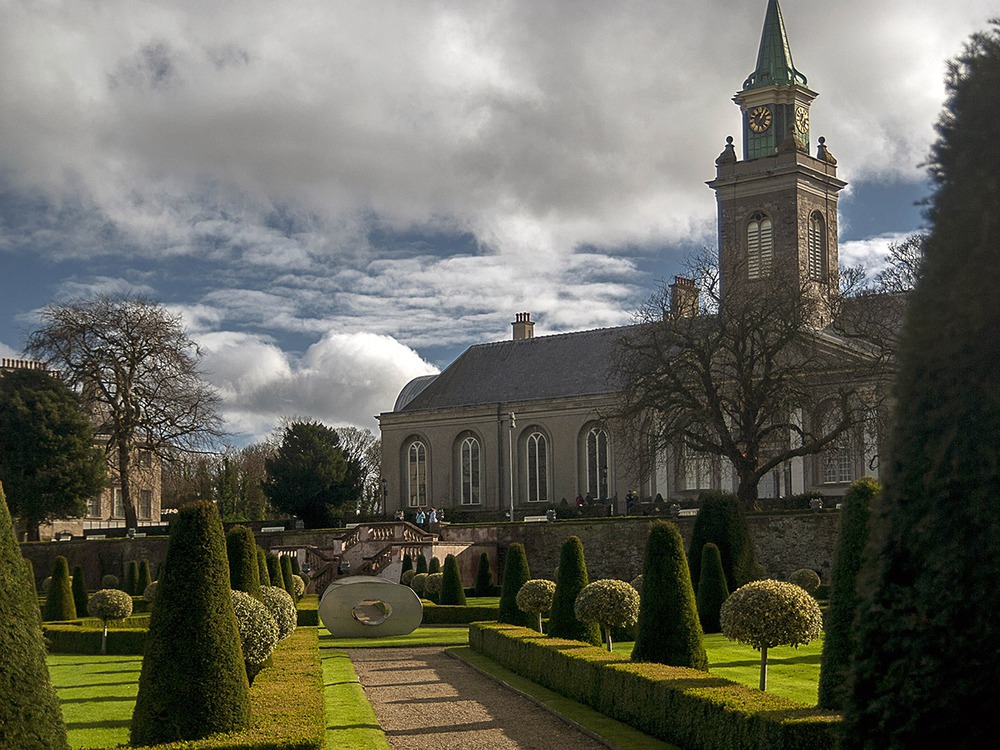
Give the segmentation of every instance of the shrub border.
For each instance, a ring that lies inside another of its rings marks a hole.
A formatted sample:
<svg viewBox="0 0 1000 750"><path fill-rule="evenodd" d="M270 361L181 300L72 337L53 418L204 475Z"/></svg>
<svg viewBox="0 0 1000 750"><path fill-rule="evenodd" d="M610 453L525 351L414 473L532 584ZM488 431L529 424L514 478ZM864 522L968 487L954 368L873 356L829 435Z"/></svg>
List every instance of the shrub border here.
<svg viewBox="0 0 1000 750"><path fill-rule="evenodd" d="M498 615L499 607L478 605L471 606L451 605L439 605L427 600L422 600L423 610L423 618L421 624L428 625L467 624L478 621L487 621L496 622Z"/></svg>
<svg viewBox="0 0 1000 750"><path fill-rule="evenodd" d="M507 624L473 623L469 630L469 647L514 672L651 735L691 750L754 750L763 746L773 750L833 750L839 746L840 715L810 708L784 698L757 691L709 673L651 663L633 663L625 657L575 641L540 636L537 632Z"/></svg>

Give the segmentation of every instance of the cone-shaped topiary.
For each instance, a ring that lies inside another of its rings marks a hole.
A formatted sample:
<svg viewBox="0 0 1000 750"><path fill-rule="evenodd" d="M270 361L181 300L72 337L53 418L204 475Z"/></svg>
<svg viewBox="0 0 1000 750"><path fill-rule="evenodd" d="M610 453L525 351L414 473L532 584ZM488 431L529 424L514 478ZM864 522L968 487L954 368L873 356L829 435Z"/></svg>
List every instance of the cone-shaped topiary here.
<svg viewBox="0 0 1000 750"><path fill-rule="evenodd" d="M579 620L598 624L603 633L608 652L613 651L612 628L631 628L636 622L639 613L640 595L629 583L611 579L603 579L588 584L578 595L574 605L575 615Z"/></svg>
<svg viewBox="0 0 1000 750"><path fill-rule="evenodd" d="M134 595L141 596L152 581L149 563L147 559L142 559L139 564L136 586L136 591Z"/></svg>
<svg viewBox="0 0 1000 750"><path fill-rule="evenodd" d="M507 551L498 614L498 622L507 623L524 627L533 627L535 618L531 613L526 613L518 608L516 600L517 593L530 578L530 572L524 548L521 543L512 543Z"/></svg>
<svg viewBox="0 0 1000 750"><path fill-rule="evenodd" d="M260 586L263 587L272 585L269 573L267 561L267 556L263 548L257 547L256 552L258 565Z"/></svg>
<svg viewBox="0 0 1000 750"><path fill-rule="evenodd" d="M718 547L712 543L707 543L702 550L701 573L696 597L698 614L703 633L716 633L721 632L720 616L721 607L728 597L729 593Z"/></svg>
<svg viewBox="0 0 1000 750"><path fill-rule="evenodd" d="M555 583L545 579L530 579L521 587L516 596L517 606L524 612L532 614L537 618L537 630L542 633L542 614L551 610L552 603L555 591Z"/></svg>
<svg viewBox="0 0 1000 750"><path fill-rule="evenodd" d="M35 578L33 563L29 558L22 558L26 571L33 596L37 599L38 595L37 588L37 584Z"/></svg>
<svg viewBox="0 0 1000 750"><path fill-rule="evenodd" d="M401 569L400 574L400 578L406 572L414 569L412 556L408 552L403 556Z"/></svg>
<svg viewBox="0 0 1000 750"><path fill-rule="evenodd" d="M88 595L86 579L83 568L78 565L73 567L71 589L77 614L81 616L88 612Z"/></svg>
<svg viewBox="0 0 1000 750"><path fill-rule="evenodd" d="M862 564L862 556L867 539L871 508L881 490L879 483L871 477L864 477L852 483L843 497L839 534L831 580L831 595L826 620L819 683L819 708L841 711L845 708L849 694L850 660L854 634L854 619L858 604L857 578Z"/></svg>
<svg viewBox="0 0 1000 750"><path fill-rule="evenodd" d="M0 738L2 746L22 750L68 750L69 746L58 698L50 680L39 614L38 603L18 546L2 485L0 485L0 654L4 654L0 661Z"/></svg>
<svg viewBox="0 0 1000 750"><path fill-rule="evenodd" d="M75 619L77 615L71 584L67 560L64 556L60 555L55 558L50 584L43 612L43 621L58 621Z"/></svg>
<svg viewBox="0 0 1000 750"><path fill-rule="evenodd" d="M124 588L125 592L131 596L135 596L137 592L138 574L138 563L135 561L129 561L126 566L125 573L125 579Z"/></svg>
<svg viewBox="0 0 1000 750"><path fill-rule="evenodd" d="M292 597L294 601L298 602L298 595L295 589L290 559L286 554L279 557L282 576L282 580L285 589Z"/></svg>
<svg viewBox="0 0 1000 750"><path fill-rule="evenodd" d="M181 509L172 527L166 558L150 620L136 703L131 722L131 745L142 745L197 739L219 732L232 732L248 726L250 719L249 689L231 597L224 531L215 505L199 501Z"/></svg>
<svg viewBox="0 0 1000 750"><path fill-rule="evenodd" d="M256 542L253 532L246 526L238 525L231 528L226 535L227 557L229 566L230 582L231 589L244 592L258 599L260 598L260 576Z"/></svg>
<svg viewBox="0 0 1000 750"><path fill-rule="evenodd" d="M122 620L130 616L133 610L133 604L132 597L126 593L117 589L102 589L94 593L88 604L87 614L101 619L103 626L101 651L102 655L107 653L107 641L108 621L113 620Z"/></svg>
<svg viewBox="0 0 1000 750"><path fill-rule="evenodd" d="M443 605L453 605L466 606L466 599L457 558L450 553L445 559L443 571L443 578L442 587L439 599L439 603Z"/></svg>
<svg viewBox="0 0 1000 750"><path fill-rule="evenodd" d="M428 573L428 567L427 560L424 554L422 553L417 556L416 571L418 573Z"/></svg>
<svg viewBox="0 0 1000 750"><path fill-rule="evenodd" d="M287 590L281 568L279 557L273 553L266 553L266 561L268 572L268 577L272 586L276 586Z"/></svg>
<svg viewBox="0 0 1000 750"><path fill-rule="evenodd" d="M743 512L735 495L724 492L711 491L701 493L699 510L692 529L688 557L692 586L697 587L700 577L701 551L706 543L715 543L719 550L728 588L731 592L750 581L760 577L760 568L756 561L752 538Z"/></svg>
<svg viewBox="0 0 1000 750"><path fill-rule="evenodd" d="M432 557L428 566L428 573L432 574L441 572L441 561L436 557Z"/></svg>
<svg viewBox="0 0 1000 750"><path fill-rule="evenodd" d="M562 545L555 591L547 633L551 636L582 641L596 645L602 644L600 628L596 622L582 622L576 617L575 610L576 597L589 582L582 542L578 536L571 536Z"/></svg>
<svg viewBox="0 0 1000 750"><path fill-rule="evenodd" d="M480 556L479 565L475 585L475 595L481 597L490 595L493 590L493 576L488 553L483 552Z"/></svg>
<svg viewBox="0 0 1000 750"><path fill-rule="evenodd" d="M708 670L708 662L691 579L680 533L675 524L658 520L650 525L644 561L641 599L636 638L631 657L634 661L653 662L702 670Z"/></svg>
<svg viewBox="0 0 1000 750"><path fill-rule="evenodd" d="M301 571L297 555L291 555L290 558L291 566L293 575L300 575Z"/></svg>

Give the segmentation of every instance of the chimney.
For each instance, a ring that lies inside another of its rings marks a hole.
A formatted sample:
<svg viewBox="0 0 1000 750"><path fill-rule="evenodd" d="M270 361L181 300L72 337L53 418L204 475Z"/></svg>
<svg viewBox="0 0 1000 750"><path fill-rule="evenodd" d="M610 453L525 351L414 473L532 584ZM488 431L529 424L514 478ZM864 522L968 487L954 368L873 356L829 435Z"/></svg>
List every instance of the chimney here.
<svg viewBox="0 0 1000 750"><path fill-rule="evenodd" d="M521 312L515 314L515 320L512 324L513 330L513 340L529 339L533 338L533 332L534 324L530 319L530 312Z"/></svg>
<svg viewBox="0 0 1000 750"><path fill-rule="evenodd" d="M672 317L693 317L698 314L699 304L699 291L693 280L675 275L674 283L669 286L670 294L670 313Z"/></svg>

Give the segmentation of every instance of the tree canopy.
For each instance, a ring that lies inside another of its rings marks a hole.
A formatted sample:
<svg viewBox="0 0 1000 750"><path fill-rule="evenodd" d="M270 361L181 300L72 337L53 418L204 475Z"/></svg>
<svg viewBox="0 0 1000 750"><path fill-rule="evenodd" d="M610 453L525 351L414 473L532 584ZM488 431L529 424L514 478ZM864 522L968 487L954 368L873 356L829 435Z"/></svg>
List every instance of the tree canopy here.
<svg viewBox="0 0 1000 750"><path fill-rule="evenodd" d="M80 517L86 513L86 502L101 493L106 481L106 471L100 449L95 446L93 431L76 394L52 373L37 369L17 369L0 375L0 478L7 490L11 513L25 522L30 540L39 540L39 526L58 518Z"/></svg>
<svg viewBox="0 0 1000 750"><path fill-rule="evenodd" d="M276 453L265 461L266 479L263 484L264 491L274 508L301 518L308 528L322 528L334 525L346 510L355 510L361 493L359 462L342 447L337 430L313 421L293 421L286 426Z"/></svg>

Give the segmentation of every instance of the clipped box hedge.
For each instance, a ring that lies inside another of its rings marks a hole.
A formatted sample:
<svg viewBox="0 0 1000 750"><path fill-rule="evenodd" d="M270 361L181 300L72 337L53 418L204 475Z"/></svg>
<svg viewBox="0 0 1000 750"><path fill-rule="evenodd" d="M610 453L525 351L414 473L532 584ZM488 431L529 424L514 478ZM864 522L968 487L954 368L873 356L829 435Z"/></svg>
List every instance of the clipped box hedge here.
<svg viewBox="0 0 1000 750"><path fill-rule="evenodd" d="M297 625L301 627L314 627L319 625L318 609L319 603L319 597L315 594L310 594L302 597L297 604Z"/></svg>
<svg viewBox="0 0 1000 750"><path fill-rule="evenodd" d="M43 624L43 633L50 653L62 653L95 655L101 653L102 627L93 628L75 624ZM143 655L148 628L140 627L109 627L107 641L107 655Z"/></svg>
<svg viewBox="0 0 1000 750"><path fill-rule="evenodd" d="M438 605L426 600L422 600L423 610L422 625L431 625L466 624L479 621L497 621L499 606L476 606Z"/></svg>
<svg viewBox="0 0 1000 750"><path fill-rule="evenodd" d="M534 631L506 624L477 623L470 626L469 641L472 649L523 676L646 733L690 750L833 750L839 746L840 715L812 709L779 696L764 693L702 671L647 663L634 663L623 656L575 641L544 637Z"/></svg>

